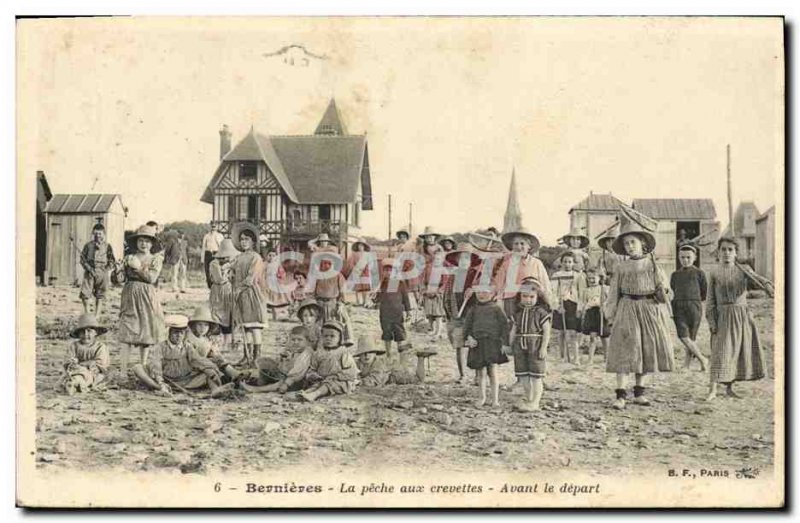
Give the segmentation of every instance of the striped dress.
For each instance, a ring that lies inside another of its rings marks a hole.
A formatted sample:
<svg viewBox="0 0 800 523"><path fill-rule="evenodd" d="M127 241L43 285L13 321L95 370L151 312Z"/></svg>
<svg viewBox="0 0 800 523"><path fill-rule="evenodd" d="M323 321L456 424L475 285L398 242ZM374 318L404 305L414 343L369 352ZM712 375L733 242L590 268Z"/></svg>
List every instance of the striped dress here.
<svg viewBox="0 0 800 523"><path fill-rule="evenodd" d="M749 281L742 271L733 265L719 265L709 272L708 285L707 317L710 328L716 331L711 340L710 381L717 383L725 383L736 381L758 380L765 377L766 362L764 352L753 320L747 306L746 293Z"/></svg>
<svg viewBox="0 0 800 523"><path fill-rule="evenodd" d="M612 323L606 367L607 372L624 374L629 373L643 374L661 371L672 371L674 366L674 354L669 332L669 314L666 304L657 303L653 296L656 290L657 281L665 289L669 285L664 274L659 268L654 274L652 257L645 257L637 259L631 258L620 263L610 283L607 299L604 306L605 315Z"/></svg>

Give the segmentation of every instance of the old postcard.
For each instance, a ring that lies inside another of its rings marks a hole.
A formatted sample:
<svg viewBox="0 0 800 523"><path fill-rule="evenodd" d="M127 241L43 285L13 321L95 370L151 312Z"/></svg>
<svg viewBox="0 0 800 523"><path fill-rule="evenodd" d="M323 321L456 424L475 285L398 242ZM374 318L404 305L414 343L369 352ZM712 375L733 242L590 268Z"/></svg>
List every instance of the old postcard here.
<svg viewBox="0 0 800 523"><path fill-rule="evenodd" d="M777 17L606 17L104 18L17 20L17 501L27 507L781 507L785 501L784 190L784 20Z"/></svg>

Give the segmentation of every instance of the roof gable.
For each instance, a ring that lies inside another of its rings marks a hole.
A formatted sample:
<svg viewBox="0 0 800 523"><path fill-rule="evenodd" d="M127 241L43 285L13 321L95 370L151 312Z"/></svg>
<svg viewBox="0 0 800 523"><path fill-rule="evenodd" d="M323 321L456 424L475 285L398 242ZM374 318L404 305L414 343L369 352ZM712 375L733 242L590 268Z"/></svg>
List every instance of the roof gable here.
<svg viewBox="0 0 800 523"><path fill-rule="evenodd" d="M354 203L360 188L371 209L371 184L369 180L366 139L364 135L334 136L313 135L315 136L271 136L271 142L296 192L298 203L309 204L328 203L333 204Z"/></svg>
<svg viewBox="0 0 800 523"><path fill-rule="evenodd" d="M46 213L70 214L89 213L104 213L109 211L115 201L119 199L121 205L121 197L117 194L56 194L48 203L45 209Z"/></svg>
<svg viewBox="0 0 800 523"><path fill-rule="evenodd" d="M569 212L576 210L599 211L618 211L622 202L622 201L610 194L600 194L590 193L587 197L571 208Z"/></svg>
<svg viewBox="0 0 800 523"><path fill-rule="evenodd" d="M712 199L634 199L631 206L638 211L654 219L669 220L710 220L716 218L716 212Z"/></svg>

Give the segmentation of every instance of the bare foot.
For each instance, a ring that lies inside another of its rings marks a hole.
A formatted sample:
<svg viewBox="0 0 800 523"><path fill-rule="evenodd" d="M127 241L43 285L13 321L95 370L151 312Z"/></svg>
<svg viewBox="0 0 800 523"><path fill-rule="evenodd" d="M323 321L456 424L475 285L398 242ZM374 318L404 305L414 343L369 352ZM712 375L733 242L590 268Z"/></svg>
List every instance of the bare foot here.
<svg viewBox="0 0 800 523"><path fill-rule="evenodd" d="M728 388L726 391L726 395L729 397L735 398L737 399L741 399L742 396L736 393L732 388Z"/></svg>
<svg viewBox="0 0 800 523"><path fill-rule="evenodd" d="M716 392L711 392L713 393L709 393L709 394L705 399L705 401L709 402L713 401L716 397Z"/></svg>
<svg viewBox="0 0 800 523"><path fill-rule="evenodd" d="M486 398L480 398L476 401L475 406L475 407L480 408L484 406L486 402Z"/></svg>
<svg viewBox="0 0 800 523"><path fill-rule="evenodd" d="M313 402L314 400L306 391L302 391L298 393L298 396L301 400L309 402Z"/></svg>
<svg viewBox="0 0 800 523"><path fill-rule="evenodd" d="M500 408L500 404L499 401L493 401L491 405L491 406L493 409L497 409Z"/></svg>

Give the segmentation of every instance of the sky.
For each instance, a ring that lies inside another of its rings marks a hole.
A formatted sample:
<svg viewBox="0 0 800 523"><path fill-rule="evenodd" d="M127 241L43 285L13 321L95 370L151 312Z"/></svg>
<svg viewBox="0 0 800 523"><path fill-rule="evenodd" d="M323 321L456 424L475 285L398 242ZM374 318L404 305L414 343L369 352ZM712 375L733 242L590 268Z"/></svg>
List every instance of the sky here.
<svg viewBox="0 0 800 523"><path fill-rule="evenodd" d="M549 245L569 229L568 209L593 191L623 198L712 198L723 227L727 222L725 146L732 145L733 201L753 200L761 212L783 200L783 81L782 24L776 19L516 18L293 19L235 17L211 19L128 18L18 21L18 173L26 178L43 169L54 193L119 192L130 211L128 229L147 221L209 220L212 206L199 201L219 162L219 128L227 123L237 143L251 128L270 134L311 134L333 95L351 133L367 133L375 210L362 214L363 233L384 238L388 233L386 195L393 195L394 229L406 224L410 202L417 231L428 224L445 233L502 225L511 173L515 169L524 225ZM317 56L306 66L290 65L273 53L290 44L302 45Z"/></svg>

